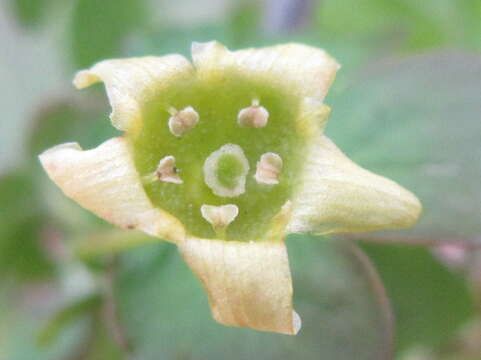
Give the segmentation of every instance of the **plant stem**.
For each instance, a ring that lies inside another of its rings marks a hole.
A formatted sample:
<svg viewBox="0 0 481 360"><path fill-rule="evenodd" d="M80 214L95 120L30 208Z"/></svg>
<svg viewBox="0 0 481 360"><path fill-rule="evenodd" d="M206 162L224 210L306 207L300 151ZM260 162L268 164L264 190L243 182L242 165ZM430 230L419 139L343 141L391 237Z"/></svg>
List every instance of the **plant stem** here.
<svg viewBox="0 0 481 360"><path fill-rule="evenodd" d="M105 302L103 312L107 328L113 339L125 353L129 358L132 353L132 347L125 330L122 326L115 294L115 285L118 266L118 257L114 255L109 259L109 263L104 281L104 297Z"/></svg>

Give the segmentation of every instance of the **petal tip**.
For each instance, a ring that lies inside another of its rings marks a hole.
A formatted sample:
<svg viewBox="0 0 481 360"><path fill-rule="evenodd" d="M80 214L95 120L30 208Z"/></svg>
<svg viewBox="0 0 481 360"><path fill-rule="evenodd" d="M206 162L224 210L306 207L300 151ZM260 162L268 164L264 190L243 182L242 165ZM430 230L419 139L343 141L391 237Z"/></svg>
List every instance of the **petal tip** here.
<svg viewBox="0 0 481 360"><path fill-rule="evenodd" d="M219 323L230 326L247 327L262 331L268 331L292 335L296 334L300 328L300 317L292 310L292 287L286 247L283 243L263 242L265 243L228 241L205 239L190 238L178 245L183 258L197 276L204 286L207 292L213 318Z"/></svg>
<svg viewBox="0 0 481 360"><path fill-rule="evenodd" d="M292 318L293 327L293 331L292 335L297 335L300 330L302 326L302 321L300 315L295 311L294 310L292 314L293 320Z"/></svg>
<svg viewBox="0 0 481 360"><path fill-rule="evenodd" d="M337 60L324 49L315 47L308 45L300 43L293 42L291 43L286 44L286 48L290 48L293 51L311 51L313 50L317 52L318 56L318 58L322 57L324 59L325 63L329 65L332 69L334 71L340 70L341 66Z"/></svg>
<svg viewBox="0 0 481 360"><path fill-rule="evenodd" d="M210 48L217 47L224 47L221 43L216 40L210 40L212 41L201 42L193 41L191 45L191 53L192 55L200 53Z"/></svg>
<svg viewBox="0 0 481 360"><path fill-rule="evenodd" d="M406 193L405 198L408 210L405 217L403 222L401 224L400 228L407 228L411 227L415 225L419 219L423 211L423 207L422 204L415 194L405 189Z"/></svg>
<svg viewBox="0 0 481 360"><path fill-rule="evenodd" d="M73 80L73 84L77 89L81 89L86 88L96 83L101 81L101 79L96 75L90 71L88 70L82 70L78 72L77 72Z"/></svg>
<svg viewBox="0 0 481 360"><path fill-rule="evenodd" d="M361 232L378 230L407 228L415 224L420 215L422 207L416 196L395 182L362 168L351 161L326 136L320 136L313 143L306 162L301 189L295 197L293 215L288 226L289 231L295 233L308 233L325 234L335 232Z"/></svg>
<svg viewBox="0 0 481 360"><path fill-rule="evenodd" d="M194 41L191 45L191 52L192 56L204 51L207 47L212 46L213 43L215 43L215 41L203 42L198 42Z"/></svg>
<svg viewBox="0 0 481 360"><path fill-rule="evenodd" d="M40 162L50 177L56 172L57 168L57 156L63 154L65 150L82 151L82 149L78 143L74 142L70 142L68 143L60 144L52 147L46 150L39 155L38 156Z"/></svg>
<svg viewBox="0 0 481 360"><path fill-rule="evenodd" d="M193 42L191 46L191 55L193 63L197 70L197 71L204 66L208 68L215 68L217 65L217 61L220 61L224 55L228 54L229 52L225 46L217 41L213 40L208 42Z"/></svg>

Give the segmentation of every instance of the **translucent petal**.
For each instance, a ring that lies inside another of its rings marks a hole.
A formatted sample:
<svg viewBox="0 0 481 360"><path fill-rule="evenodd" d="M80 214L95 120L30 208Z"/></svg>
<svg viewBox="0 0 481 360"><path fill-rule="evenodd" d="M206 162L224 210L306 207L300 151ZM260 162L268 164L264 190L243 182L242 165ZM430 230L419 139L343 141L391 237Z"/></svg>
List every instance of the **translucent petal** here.
<svg viewBox="0 0 481 360"><path fill-rule="evenodd" d="M100 81L104 82L112 109L111 118L113 125L120 130L131 131L139 128L142 123L142 105L159 94L159 92L173 82L192 77L193 68L190 62L184 57L180 55L168 55L161 57L148 57L106 60L99 62L89 69L78 72L74 79L74 85L78 88L84 88Z"/></svg>
<svg viewBox="0 0 481 360"><path fill-rule="evenodd" d="M317 136L307 150L305 167L293 199L293 213L287 228L288 232L295 233L318 233L371 231L381 229L394 229L412 226L420 215L421 207L419 200L410 192L394 182L381 176L376 175L358 166L350 160L325 136Z"/></svg>
<svg viewBox="0 0 481 360"><path fill-rule="evenodd" d="M219 322L226 325L253 328L259 330L277 332L287 334L294 334L298 332L301 326L299 317L294 311L292 305L292 287L286 247L283 242L245 242L212 240L191 238L179 245L179 249L187 263L203 284L207 291L213 317Z"/></svg>
<svg viewBox="0 0 481 360"><path fill-rule="evenodd" d="M281 86L291 91L293 95L297 95L301 97L313 97L323 100L330 86L334 80L336 71L340 68L339 64L323 50L300 44L293 43L262 48L241 50L231 52L220 43L214 41L206 43L192 43L192 57L198 76L207 78L221 76L224 71L232 69L238 71L248 78L269 80L275 86Z"/></svg>
<svg viewBox="0 0 481 360"><path fill-rule="evenodd" d="M154 208L144 191L137 172L132 161L126 139L122 137L116 137L109 140L94 149L83 151L77 143L69 143L56 146L46 151L39 156L41 163L51 179L59 186L64 193L85 208L93 212L98 216L124 229L139 229L150 235L160 237L171 242L181 242L184 238L184 229L178 220L161 209Z"/></svg>

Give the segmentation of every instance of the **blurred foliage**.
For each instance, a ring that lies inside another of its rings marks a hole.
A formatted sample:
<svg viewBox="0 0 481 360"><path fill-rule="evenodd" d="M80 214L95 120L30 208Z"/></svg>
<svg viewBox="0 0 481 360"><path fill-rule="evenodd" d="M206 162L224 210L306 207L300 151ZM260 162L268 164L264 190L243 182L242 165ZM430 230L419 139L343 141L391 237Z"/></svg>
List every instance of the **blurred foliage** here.
<svg viewBox="0 0 481 360"><path fill-rule="evenodd" d="M5 360L52 360L69 359L78 348L84 332L86 323L78 322L64 329L54 344L48 347L42 347L38 345L37 338L44 322L51 316L56 300L52 290L45 286L40 285L20 288L3 282L0 291L0 359Z"/></svg>
<svg viewBox="0 0 481 360"><path fill-rule="evenodd" d="M125 253L121 258L122 269L117 283L119 307L122 320L131 341L135 356L144 360L157 359L160 353L164 359L224 359L227 353L231 359L286 359L291 358L318 359L320 353L328 358L370 360L383 359L391 352L390 313L378 279L369 262L352 244L311 237L293 236L288 242L289 254L294 280L295 306L303 320L301 332L295 337L220 326L211 317L206 296L200 284L181 259L174 246L167 244L145 246Z"/></svg>
<svg viewBox="0 0 481 360"><path fill-rule="evenodd" d="M260 7L259 3L251 2L239 2L230 14L227 20L227 27L230 31L234 47L251 47L256 45L251 42L256 38L261 26L261 20Z"/></svg>
<svg viewBox="0 0 481 360"><path fill-rule="evenodd" d="M346 38L367 38L376 39L391 47L395 47L404 52L428 48L436 48L448 44L453 45L457 48L466 47L481 49L481 25L479 20L481 16L481 3L477 0L461 0L457 1L445 0L427 0L423 1L411 0L348 0L342 1L327 0L320 2L318 13L319 30L331 34Z"/></svg>
<svg viewBox="0 0 481 360"><path fill-rule="evenodd" d="M84 148L89 148L94 147L111 137L118 135L118 132L112 126L108 118L109 109L104 103L98 100L99 96L104 97L104 93L99 91L92 94L86 94L87 101L83 103L76 102L71 99L59 100L41 109L33 120L30 134L27 145L29 152L36 162L36 156L45 150L60 143L71 142L77 142Z"/></svg>
<svg viewBox="0 0 481 360"><path fill-rule="evenodd" d="M38 153L59 143L74 141L86 149L118 134L108 121L109 108L101 84L75 97L68 92L50 100L44 100L32 119L26 139L27 160L0 178L0 360L121 359L128 357L114 339L112 328L123 327L137 359L176 359L257 358L337 359L386 360L391 358L390 312L376 273L362 253L351 242L293 236L287 241L294 280L295 305L305 324L297 338L219 326L211 318L205 294L172 245L152 243L121 253L137 244L153 241L137 233L122 233L115 242L116 231L68 199L50 183L37 162ZM200 22L175 22L160 2L128 0L75 0L68 2L53 0L8 0L8 15L33 34L54 29L65 71L86 67L103 58L181 53L188 56L190 42L217 39L234 49L296 40L328 49L344 65L326 101L334 109L326 131L347 154L363 166L401 182L420 196L426 210L420 225L408 232L376 234L376 240L407 241L433 244L443 239L479 245L481 232L479 180L481 176L480 122L481 106L481 2L477 0L390 0L318 0L306 27L269 34L263 29L270 10L262 1L233 1L224 16ZM396 346L400 360L472 360L481 358L481 348L468 344L479 343L481 327L465 325L470 319L475 325L477 312L463 275L447 269L422 248L365 243L362 247L373 260L385 284L396 317ZM103 286L111 255L120 253L119 274L114 279L115 297L93 295L72 299L63 285L80 286L81 281L69 275L69 267L80 259L98 284ZM106 318L106 305L118 302L119 324ZM185 18L218 2L193 2ZM47 298L37 287L48 283ZM59 8L65 9L65 23L59 20ZM67 249L58 249L59 241Z"/></svg>
<svg viewBox="0 0 481 360"><path fill-rule="evenodd" d="M45 22L48 14L51 9L54 5L55 0L10 0L10 6L18 21L24 26L29 27L36 28L41 25Z"/></svg>
<svg viewBox="0 0 481 360"><path fill-rule="evenodd" d="M51 346L59 337L64 329L80 317L91 312L96 312L102 303L100 295L93 295L79 300L67 306L62 308L49 320L47 324L38 335L37 340L40 346L45 347Z"/></svg>
<svg viewBox="0 0 481 360"><path fill-rule="evenodd" d="M447 343L474 313L474 309L469 290L462 276L452 272L437 261L427 249L419 247L409 247L398 245L364 244L363 248L374 263L379 272L385 286L397 320L396 327L397 350L404 350L410 347L423 345L437 347Z"/></svg>
<svg viewBox="0 0 481 360"><path fill-rule="evenodd" d="M13 278L17 280L26 280L30 281L47 277L53 274L53 266L47 256L41 244L43 231L45 231L45 219L38 205L38 195L35 191L33 180L28 173L17 172L4 175L0 177L0 216L2 220L0 226L0 281L4 281L9 278Z"/></svg>
<svg viewBox="0 0 481 360"><path fill-rule="evenodd" d="M411 230L392 235L411 237L418 242L433 243L438 238L446 240L474 242L481 243L481 219L473 214L481 214L481 193L478 189L481 176L481 150L480 143L481 123L475 120L481 113L481 56L473 54L464 54L453 52L438 52L433 54L419 55L396 60L391 59L375 62L361 72L350 85L348 90L341 93L334 91L327 100L333 109L326 133L356 162L375 172L397 180L418 195L424 207L424 213L419 223Z"/></svg>
<svg viewBox="0 0 481 360"><path fill-rule="evenodd" d="M71 46L73 61L74 65L79 68L87 67L100 60L107 58L122 56L122 44L128 35L134 30L142 25L146 26L146 12L144 0L77 0L73 12L70 33L71 31Z"/></svg>

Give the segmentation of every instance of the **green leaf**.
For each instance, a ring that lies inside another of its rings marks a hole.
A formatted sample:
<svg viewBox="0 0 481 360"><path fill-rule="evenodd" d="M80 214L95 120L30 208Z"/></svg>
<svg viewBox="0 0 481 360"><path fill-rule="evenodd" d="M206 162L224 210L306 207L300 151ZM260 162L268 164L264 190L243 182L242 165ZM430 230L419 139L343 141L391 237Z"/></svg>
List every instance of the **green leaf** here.
<svg viewBox="0 0 481 360"><path fill-rule="evenodd" d="M42 31L41 27L47 27L50 25L49 20L53 22L60 16L64 14L66 10L70 8L70 2L59 0L6 0L12 13L15 17L18 23L29 30L37 32Z"/></svg>
<svg viewBox="0 0 481 360"><path fill-rule="evenodd" d="M145 4L144 0L77 0L74 10L71 27L71 46L73 61L75 66L81 68L87 67L98 61L106 58L119 57L122 55L122 49L123 43L130 34L144 22L146 13Z"/></svg>
<svg viewBox="0 0 481 360"><path fill-rule="evenodd" d="M97 313L94 317L88 341L82 352L81 356L78 356L79 360L108 360L122 360L127 358L121 348L113 341L112 337L107 328L104 317Z"/></svg>
<svg viewBox="0 0 481 360"><path fill-rule="evenodd" d="M260 13L261 4L254 2L250 2L240 2L236 4L236 6L228 15L226 30L229 35L229 45L236 47L234 48L245 47L251 47L253 46L252 42L259 38L261 24Z"/></svg>
<svg viewBox="0 0 481 360"><path fill-rule="evenodd" d="M174 246L167 244L149 245L124 254L121 259L122 270L117 284L119 307L123 325L132 343L135 355L144 360L190 358L212 360L225 358L226 354L232 359L280 359L293 358L306 359L373 360L390 359L391 344L390 311L376 274L369 262L351 243L332 241L310 237L295 237L288 243L294 282L295 306L303 320L303 327L297 336L289 336L260 332L248 329L226 327L216 323L211 317L205 294L199 283L181 260Z"/></svg>
<svg viewBox="0 0 481 360"><path fill-rule="evenodd" d="M464 53L430 53L397 60L389 59L372 64L361 71L361 75L343 91L332 92L326 102L332 107L333 112L328 124L327 133L353 160L370 170L395 180L417 194L424 206L424 212L418 225L410 232L396 234L399 239L431 243L441 240L455 240L480 243L481 225L481 193L478 188L481 177L481 124L479 117L481 106L479 91L481 87L481 56Z"/></svg>
<svg viewBox="0 0 481 360"><path fill-rule="evenodd" d="M94 311L98 310L102 302L99 295L92 295L81 299L80 299L62 308L50 319L42 330L38 334L37 339L40 346L47 347L52 345L59 337L63 330L81 317Z"/></svg>
<svg viewBox="0 0 481 360"><path fill-rule="evenodd" d="M386 287L388 295L391 300L396 320L397 348L402 351L412 346L421 346L438 347L453 337L460 328L473 314L473 306L468 287L463 277L450 271L437 261L426 248L397 245L365 244L363 248L375 264Z"/></svg>
<svg viewBox="0 0 481 360"><path fill-rule="evenodd" d="M86 93L82 97L87 100L82 103L74 101L70 99L60 99L41 109L34 118L28 141L28 146L30 153L36 158L42 152L53 146L68 142L78 142L82 147L87 149L96 146L114 136L118 135L118 131L112 126L106 114L109 112L106 99L103 106L98 100ZM87 101L91 103L88 106Z"/></svg>
<svg viewBox="0 0 481 360"><path fill-rule="evenodd" d="M0 279L11 278L18 280L30 280L44 278L53 274L53 266L47 256L41 243L43 232L46 228L46 219L41 210L32 178L28 172L17 171L0 177L0 213Z"/></svg>
<svg viewBox="0 0 481 360"><path fill-rule="evenodd" d="M82 321L72 324L64 329L53 346L46 348L38 346L36 337L44 321L52 314L52 303L47 303L52 300L52 294L47 293L52 289L47 286L41 287L24 287L22 291L15 290L13 286L8 286L4 281L0 289L0 358L11 360L61 360L70 359L71 353L79 347L79 340L84 338L87 323ZM58 293L54 296L58 299Z"/></svg>
<svg viewBox="0 0 481 360"><path fill-rule="evenodd" d="M52 303L59 300L58 288L52 287L31 288L25 294L3 285L0 289L0 358L11 360L64 360L68 359L89 360L105 359L112 360L119 360L124 359L123 353L117 344L115 344L107 328L101 300L98 295L83 298L62 309ZM33 296L33 300L26 298Z"/></svg>
<svg viewBox="0 0 481 360"><path fill-rule="evenodd" d="M455 2L448 0L427 0L423 1L411 0L394 0L390 1L376 0L353 0L341 2L334 0L325 0L319 5L318 17L320 32L342 37L347 40L367 38L377 38L379 43L391 47L395 47L405 50L414 50L447 46L470 48L479 48L481 44L481 38L479 34L479 0L460 0Z"/></svg>
<svg viewBox="0 0 481 360"><path fill-rule="evenodd" d="M34 27L40 24L47 11L49 6L45 5L50 5L51 1L33 0L9 0L13 12L17 19L23 26L30 27Z"/></svg>

